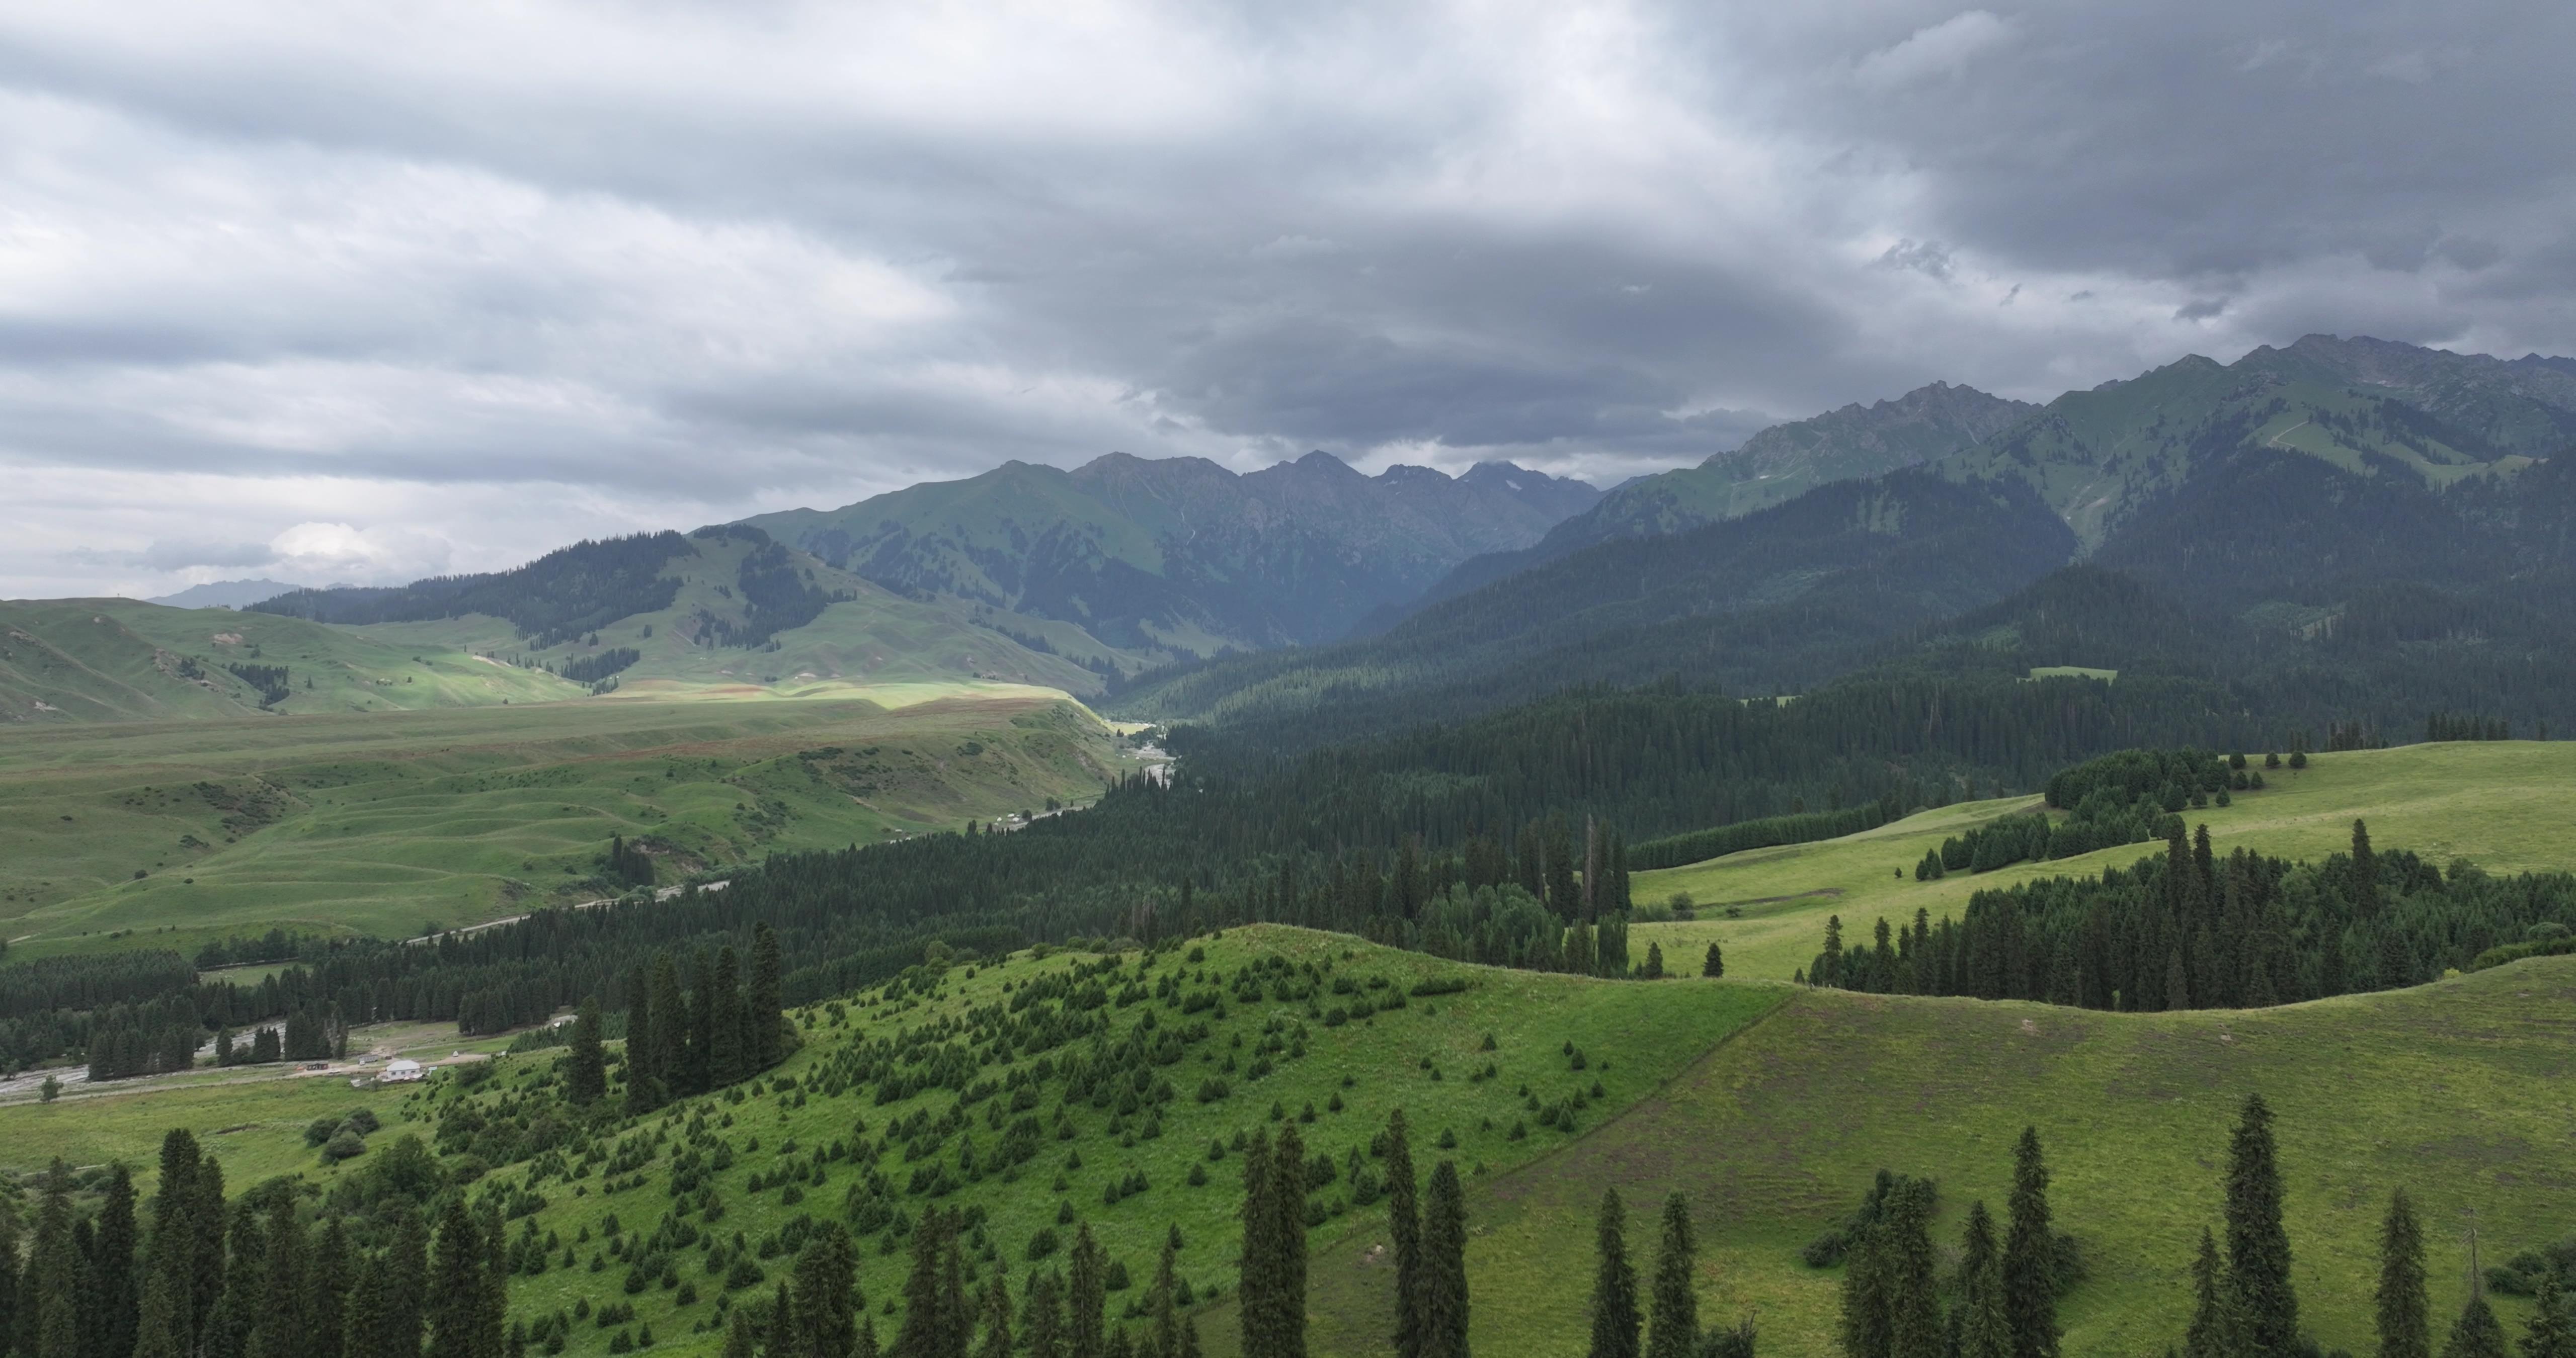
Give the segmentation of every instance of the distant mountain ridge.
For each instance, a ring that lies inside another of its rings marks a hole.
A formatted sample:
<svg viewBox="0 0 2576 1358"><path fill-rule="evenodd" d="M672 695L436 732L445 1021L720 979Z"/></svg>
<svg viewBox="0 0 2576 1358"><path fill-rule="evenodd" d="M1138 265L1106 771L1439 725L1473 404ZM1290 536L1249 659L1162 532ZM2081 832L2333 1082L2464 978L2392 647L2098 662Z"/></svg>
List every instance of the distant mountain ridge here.
<svg viewBox="0 0 2576 1358"><path fill-rule="evenodd" d="M1468 563L1393 624L1345 645L1224 660L1149 677L1119 699L1133 713L1254 727L1285 743L1466 716L1548 682L1634 685L1668 677L1750 693L1814 683L1863 664L1936 616L1998 605L2054 568L2093 562L2144 588L2156 607L2105 606L2163 634L2165 613L2189 617L2204 656L2264 683L2300 687L2302 704L2365 706L2385 694L2442 695L2445 709L2492 708L2544 690L2576 630L2576 363L2535 357L2512 361L2314 335L2225 365L2198 356L2049 402L1967 447L1909 470L1825 485L1776 507L1654 536L1620 535L1529 565L1544 550ZM1934 648L1948 665L2124 667L2122 635L2067 629L2066 595L2037 632L2004 618ZM1590 530L1612 505L1605 503L1551 535L1551 545ZM1954 503L1925 491L1924 482L1950 482L1976 498ZM1696 579L1694 590L1639 589L1650 578ZM2425 714L2378 711L2373 719L2422 721Z"/></svg>
<svg viewBox="0 0 2576 1358"><path fill-rule="evenodd" d="M1198 654L1332 640L1372 610L1409 601L1463 560L1536 543L1554 524L1593 505L1599 493L1589 484L1490 461L1454 478L1427 467L1395 466L1371 478L1327 453L1317 452L1241 476L1200 457L1151 460L1113 453L1070 471L1015 461L966 480L917 485L837 509L784 511L743 521L844 570L904 594L944 595L1080 625L1108 644L1134 650Z"/></svg>
<svg viewBox="0 0 2576 1358"><path fill-rule="evenodd" d="M185 609L218 608L240 609L304 587L265 579L250 579L209 582L189 587L172 594L143 600L148 603Z"/></svg>
<svg viewBox="0 0 2576 1358"><path fill-rule="evenodd" d="M1605 492L1596 504L1556 525L1535 546L1469 560L1413 603L1414 607L1449 598L1602 542L1675 533L1756 512L1832 482L1872 477L1946 457L2002 432L2039 407L1937 381L1892 400L1847 405L1817 416L1765 428L1736 449L1712 455L1696 466L1638 477ZM1370 631L1392 624L1406 609L1382 614Z"/></svg>

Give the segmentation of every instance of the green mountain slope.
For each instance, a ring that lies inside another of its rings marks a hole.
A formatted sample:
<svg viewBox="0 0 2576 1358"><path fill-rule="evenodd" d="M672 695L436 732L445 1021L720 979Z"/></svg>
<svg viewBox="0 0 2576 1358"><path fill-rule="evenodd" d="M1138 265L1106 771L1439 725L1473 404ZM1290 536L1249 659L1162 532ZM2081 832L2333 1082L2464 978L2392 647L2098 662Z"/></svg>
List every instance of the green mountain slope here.
<svg viewBox="0 0 2576 1358"><path fill-rule="evenodd" d="M1526 545L1594 498L1590 486L1490 463L1454 479L1428 468L1396 467L1370 478L1321 452L1240 477L1204 459L1147 460L1116 453L1070 471L1015 462L963 481L919 485L832 511L795 510L745 521L828 562L912 596L943 594L1081 625L1102 640L1130 649L1206 655L1220 648L1328 640L1374 609L1406 600L1471 555Z"/></svg>
<svg viewBox="0 0 2576 1358"><path fill-rule="evenodd" d="M889 701L736 702L617 700L436 710L58 727L0 735L0 937L13 938L13 957L141 943L192 948L207 939L269 930L397 937L625 891L600 874L611 834L640 841L667 882L785 850L863 844L1093 797L1124 764L1113 734L1085 710L1043 690L958 693L897 710Z"/></svg>
<svg viewBox="0 0 2576 1358"><path fill-rule="evenodd" d="M248 714L402 710L551 700L577 696L583 690L550 674L524 671L478 659L457 641L371 639L304 620L220 609L177 609L119 599L0 602L0 714L9 726L226 717Z"/></svg>

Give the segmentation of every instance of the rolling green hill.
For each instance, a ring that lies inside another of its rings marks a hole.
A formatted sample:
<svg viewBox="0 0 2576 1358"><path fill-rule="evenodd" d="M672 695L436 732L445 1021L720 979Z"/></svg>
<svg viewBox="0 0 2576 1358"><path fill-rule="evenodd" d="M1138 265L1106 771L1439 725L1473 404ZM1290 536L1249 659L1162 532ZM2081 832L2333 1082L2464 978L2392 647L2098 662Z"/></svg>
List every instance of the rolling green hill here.
<svg viewBox="0 0 2576 1358"><path fill-rule="evenodd" d="M480 660L459 643L362 637L299 619L219 609L184 610L120 599L0 602L0 711L10 727L86 722L235 717L263 712L393 711L563 699L582 690L557 678ZM266 692L241 676L241 670L284 669L282 684Z"/></svg>
<svg viewBox="0 0 2576 1358"><path fill-rule="evenodd" d="M2186 811L2187 824L2208 826L2218 855L2239 846L2290 859L2315 859L2348 848L2353 820L2366 819L2376 845L2415 852L2441 865L2465 856L2494 874L2564 869L2576 836L2576 810L2563 791L2576 777L2576 743L2513 741L2438 743L2314 755L2305 771L2269 770L2267 789L2238 795L2233 805ZM1696 962L1712 940L1722 944L1729 976L1787 979L1817 953L1828 915L1838 915L1855 938L1882 916L1897 925L1924 908L1935 918L1960 916L1974 891L2048 877L2093 875L2158 851L2155 845L2129 845L2070 858L1916 882L1911 866L1946 838L2006 814L2038 809L2036 796L1958 803L1836 840L1755 850L1678 868L1634 874L1632 890L1639 903L1663 902L1676 892L1689 893L1701 918L1687 923L1638 924L1632 948L1658 941L1670 958Z"/></svg>
<svg viewBox="0 0 2576 1358"><path fill-rule="evenodd" d="M2071 1358L2149 1351L2177 1335L2189 1311L2188 1244L2217 1211L2226 1130L2238 1097L2259 1090L2277 1111L2304 1319L2330 1347L2366 1343L2372 1241L2387 1192L2406 1186L2430 1224L2436 1313L2457 1305L2467 1210L2496 1255L2563 1235L2576 1188L2558 1169L2576 959L2538 959L2416 989L2254 1012L2111 1015L2031 1005L1883 998L1742 982L1620 982L1490 971L1299 930L1255 926L1116 966L1084 953L928 970L853 1000L795 1012L805 1045L782 1069L745 1086L583 1132L552 1113L552 1052L502 1058L498 1079L354 1094L333 1078L206 1087L200 1076L0 1109L8 1165L125 1158L148 1174L160 1129L193 1122L242 1187L256 1174L290 1170L325 1187L363 1174L405 1132L431 1138L461 1104L480 1114L440 1141L446 1161L506 1160L542 1126L552 1151L493 1171L473 1188L535 1208L509 1226L545 1263L512 1279L512 1314L538 1327L556 1312L632 1303L632 1319L567 1327L565 1352L596 1355L643 1324L672 1352L714 1353L717 1297L761 1298L788 1262L774 1241L800 1216L849 1223L861 1234L861 1285L881 1338L892 1337L906 1260L893 1215L954 1206L970 1212L968 1285L997 1269L1020 1287L1035 1255L1054 1267L1078 1223L1094 1230L1130 1284L1109 1293L1111 1321L1137 1301L1164 1237L1176 1228L1208 1351L1234 1352L1230 1289L1240 1160L1232 1136L1292 1119L1333 1175L1313 1192L1309 1313L1316 1354L1383 1352L1389 1270L1370 1252L1386 1235L1360 1181L1377 1170L1366 1146L1392 1106L1406 1108L1421 1169L1454 1157L1467 1177L1475 1348L1491 1355L1561 1354L1583 1330L1593 1204L1612 1186L1632 1203L1632 1251L1643 1260L1654 1203L1670 1189L1690 1193L1701 1232L1700 1306L1707 1322L1755 1317L1765 1353L1830 1355L1835 1275L1803 1266L1797 1249L1841 1215L1881 1167L1938 1179L1944 1243L1972 1198L2001 1202L2018 1129L2035 1124L2050 1154L2057 1225L2081 1239L2089 1273L2061 1305ZM1142 1032L1147 1095L1127 1112L1125 1072L1091 1099L1067 1087L1068 1061L1117 1048L1032 1037L1066 998L1118 1040ZM879 1060L911 1036L965 1057L974 1093L878 1091ZM305 1121L364 1104L386 1121L368 1154L334 1169L300 1142ZM1531 1106L1573 1109L1573 1132L1542 1123ZM1096 1003L1048 978L1101 983ZM1375 1012L1334 1021L1363 998Z"/></svg>
<svg viewBox="0 0 2576 1358"><path fill-rule="evenodd" d="M902 686L807 702L596 700L540 705L68 727L0 735L0 929L17 957L138 942L178 945L269 929L404 936L437 924L463 925L620 890L597 876L611 834L641 839L668 881L782 849L840 847L1094 797L1123 760L1112 733L1086 711L1047 691L951 684Z"/></svg>

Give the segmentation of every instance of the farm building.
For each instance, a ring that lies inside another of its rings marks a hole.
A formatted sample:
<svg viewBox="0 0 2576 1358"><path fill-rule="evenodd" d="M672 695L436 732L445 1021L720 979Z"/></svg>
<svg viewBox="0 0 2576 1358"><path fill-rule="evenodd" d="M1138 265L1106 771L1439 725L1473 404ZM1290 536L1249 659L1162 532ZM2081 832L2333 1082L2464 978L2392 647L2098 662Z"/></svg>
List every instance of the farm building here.
<svg viewBox="0 0 2576 1358"><path fill-rule="evenodd" d="M385 1082L419 1081L424 1077L424 1069L418 1061L405 1058L389 1062L379 1079Z"/></svg>

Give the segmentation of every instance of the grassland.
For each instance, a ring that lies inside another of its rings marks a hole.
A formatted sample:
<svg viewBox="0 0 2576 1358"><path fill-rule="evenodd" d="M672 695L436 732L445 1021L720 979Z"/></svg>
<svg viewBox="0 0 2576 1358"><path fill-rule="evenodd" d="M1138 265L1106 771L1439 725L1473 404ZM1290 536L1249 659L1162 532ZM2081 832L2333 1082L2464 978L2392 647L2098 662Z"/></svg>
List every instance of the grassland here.
<svg viewBox="0 0 2576 1358"><path fill-rule="evenodd" d="M1525 1086L1549 1102L1582 1095L1577 1130L1664 1087L1700 1054L1790 997L1787 987L1623 984L1477 968L1311 932L1263 925L1205 940L1200 962L1167 954L1156 973L1214 974L1271 956L1318 967L1378 1000L1434 977L1472 980L1465 993L1426 996L1337 1027L1322 1020L1323 1006L1349 1003L1327 989L1311 1003L1267 998L1189 1015L1155 1000L1103 1010L1121 1034L1150 1008L1167 1027L1204 1019L1210 1031L1164 1072L1181 1091L1152 1139L1109 1132L1111 1113L1080 1102L1065 1110L1078 1135L1044 1141L1035 1161L966 1184L941 1204L980 1209L999 1262L1021 1277L1028 1241L1069 1206L1142 1287L1168 1228L1184 1234L1183 1274L1201 1291L1231 1287L1240 1156L1208 1161L1210 1144L1316 1110L1301 1130L1310 1149L1343 1164L1403 1105L1427 1155L1448 1154L1486 1174L1506 1172L1574 1139L1537 1123L1518 1092ZM918 1110L943 1111L957 1096L939 1089L880 1106L865 1085L831 1097L815 1078L847 1042L956 1021L977 1007L1003 1004L1011 987L1095 958L1019 956L1003 964L953 970L932 995L852 1014L844 1027L823 1007L798 1012L806 1046L739 1099L722 1094L686 1101L637 1125L637 1135L682 1131L704 1113L740 1159L709 1179L727 1207L722 1231L756 1242L797 1214L837 1215L859 1166L829 1162L828 1182L800 1184L801 1204L746 1182L840 1140L886 1136L891 1123ZM555 1056L502 1057L501 1075L470 1095L441 1080L429 1096L358 1095L337 1081L272 1080L218 1090L154 1089L42 1104L0 1104L0 1169L26 1169L57 1153L87 1164L117 1155L146 1170L161 1131L172 1124L227 1130L217 1140L237 1188L266 1173L295 1172L322 1184L367 1162L331 1169L300 1141L306 1121L373 1099L390 1135L432 1130L428 1118L460 1097L488 1101L537 1090ZM633 1300L666 1349L712 1353L721 1336L690 1334L721 1287L685 1255L680 1266L702 1299L683 1307L671 1291L622 1292L623 1264L598 1273L561 1267L513 1282L513 1311L539 1317L587 1296L594 1305ZM641 1170L642 1184L608 1191L602 1178L546 1185L535 1228L591 1254L610 1214L648 1231L670 1205L667 1154ZM1266 1034L1302 1023L1306 1050L1257 1080L1244 1067ZM867 1240L861 1286L872 1301L896 1298L905 1261ZM1319 1240L1370 1228L1344 1177L1316 1195L1334 1210ZM1233 1064L1230 1096L1201 1103L1195 1088ZM890 1148L873 1163L900 1186L914 1166ZM1112 1205L1103 1190L1137 1172L1149 1188ZM572 1351L603 1353L610 1334L582 1325ZM989 1157L999 1138L977 1115L968 1128ZM1052 1128L1063 1088L1057 1083L1040 1110ZM935 1155L954 1164L959 1137L949 1136ZM527 1173L517 1166L493 1176L504 1185ZM1434 1149L1443 1132L1455 1134L1454 1150ZM1575 1070L1566 1045L1590 1054Z"/></svg>
<svg viewBox="0 0 2576 1358"><path fill-rule="evenodd" d="M1590 1229L1602 1192L1616 1187L1630 1202L1632 1258L1650 1257L1653 1214L1666 1192L1688 1193L1701 1234L1700 1309L1710 1323L1754 1316L1765 1355L1826 1358L1833 1345L1838 1272L1806 1269L1796 1251L1851 1206L1878 1168L1935 1177L1942 1196L1936 1238L1951 1261L1968 1204L1981 1198L1998 1211L2010 1189L2011 1143L2025 1124L2037 1127L2050 1161L2056 1225L2082 1238L2091 1274L2061 1305L2068 1358L2152 1353L2179 1340L2191 1306L2187 1267L2200 1227L2218 1222L2228 1132L2244 1094L2259 1091L2276 1112L2302 1320L2327 1347L2369 1352L2376 1229L2392 1189L2406 1187L2426 1224L2435 1315L2454 1315L2465 1294L2467 1225L2474 1210L2489 1260L2566 1235L2576 1211L2568 1082L2576 1073L2576 959L2551 958L2401 991L2260 1011L2116 1016L2035 1005L1803 992L1666 1089L1557 1154L1483 1183L1470 1198L1475 1351L1496 1357L1572 1352L1584 1331ZM1325 1249L1311 1267L1316 1353L1370 1353L1389 1300L1387 1271L1359 1263L1357 1235ZM2521 1303L2505 1300L2507 1325L2519 1333Z"/></svg>
<svg viewBox="0 0 2576 1358"><path fill-rule="evenodd" d="M2410 849L2444 865L2464 855L2493 872L2555 870L2572 865L2568 846L2576 841L2576 801L2565 794L2576 781L2576 744L2560 742L2463 742L2315 755L2305 770L2268 770L2266 789L2237 796L2233 805L2185 812L2187 824L2207 824L2219 854L2239 846L2293 859L2316 858L2348 847L2352 820L2365 819L2381 849ZM2154 846L2125 846L2082 856L1918 883L1912 869L1928 850L1967 827L2041 805L2035 796L1954 804L1836 840L1750 851L1668 870L1635 874L1632 889L1639 902L1661 902L1677 891L1689 892L1702 918L1685 923L1639 925L1632 946L1661 945L1670 965L1696 967L1710 940L1721 943L1730 976L1787 978L1814 958L1828 915L1840 914L1847 929L1866 929L1874 919L1909 920L1917 908L1957 916L1976 890L2052 876L2098 874L2105 866L2128 866ZM1722 917L1731 904L1741 917Z"/></svg>
<svg viewBox="0 0 2576 1358"><path fill-rule="evenodd" d="M553 900L601 895L593 876L610 834L645 838L669 880L774 850L864 843L1096 795L1124 758L1117 737L1086 710L1048 690L944 682L859 691L877 697L778 702L603 700L527 705L19 729L0 735L0 923L16 957L145 941L189 947L206 938L270 928L399 935L507 916Z"/></svg>
<svg viewBox="0 0 2576 1358"><path fill-rule="evenodd" d="M1498 1358L1560 1354L1581 1342L1594 1206L1614 1186L1632 1203L1632 1248L1643 1263L1655 1204L1670 1190L1690 1194L1703 1239L1699 1298L1707 1320L1757 1319L1766 1355L1819 1358L1831 1353L1836 1275L1800 1264L1797 1249L1847 1209L1881 1166L1938 1179L1945 1250L1971 1200L2002 1202L2014 1135L2035 1124L2050 1154L2058 1225L2082 1238L2090 1273L2062 1304L2068 1358L2153 1352L2181 1332L2190 1244L2218 1209L2227 1130L2243 1094L2260 1091L2277 1111L2303 1319L2329 1347L2364 1348L2374 1231L2388 1191L2405 1185L2427 1221L2437 1311L2459 1303L2467 1213L2475 1211L2491 1256L2560 1237L2576 1207L2568 1087L2576 1061L2576 958L2537 959L2420 988L2261 1011L2119 1016L2025 1004L1816 993L1774 983L1606 981L1484 970L1295 929L1259 926L1208 940L1196 963L1168 954L1146 975L1218 973L1277 956L1381 996L1435 978L1468 978L1472 988L1330 1027L1299 999L1228 1002L1167 1074L1182 1091L1153 1139L1111 1133L1107 1109L1063 1106L1077 1132L1012 1172L989 1172L939 1201L982 1213L977 1270L1026 1278L1028 1241L1064 1213L1092 1227L1138 1287L1111 1295L1112 1317L1138 1297L1164 1233L1177 1225L1210 1352L1234 1351L1229 1304L1239 1157L1207 1160L1209 1144L1316 1108L1307 1146L1345 1167L1395 1105L1408 1109L1422 1166L1453 1156L1468 1176L1476 1350ZM627 1301L674 1353L713 1352L719 1336L700 1330L722 1288L691 1248L675 1257L698 1300L658 1286L627 1294L622 1261L591 1271L610 1213L646 1232L671 1208L670 1157L699 1136L733 1148L734 1165L707 1177L728 1210L713 1236L756 1244L800 1213L836 1218L864 1166L814 1154L834 1142L887 1136L896 1119L955 1101L939 1090L880 1107L863 1084L835 1093L827 1071L845 1043L958 1020L1052 970L1095 959L1020 955L1001 965L953 969L932 994L895 1005L799 1011L806 1046L769 1078L606 1130L629 1146L669 1137L637 1174L545 1182L532 1229L554 1240L555 1268L512 1282L516 1315ZM551 1053L501 1058L499 1077L470 1092L445 1079L418 1093L357 1095L336 1081L286 1080L0 1105L0 1168L124 1157L148 1171L159 1130L177 1122L211 1135L237 1187L278 1172L325 1184L368 1163L329 1168L301 1142L305 1122L371 1100L393 1135L429 1132L456 1101L547 1100ZM1310 1233L1312 1351L1329 1355L1382 1353L1390 1271L1367 1252L1385 1239L1382 1213L1350 1204L1347 1172L1315 1194L1328 1218ZM1189 1097L1195 1082L1302 1023L1304 1052L1209 1104ZM905 1258L865 1238L862 1284L885 1334ZM1530 1120L1518 1090L1557 1100L1600 1085L1572 1136ZM1102 1011L1121 1032L1149 1010L1169 1026L1191 1017L1151 999ZM917 1165L881 1143L871 1162L899 1187ZM604 1353L613 1331L575 1325L571 1352ZM1112 1204L1103 1189L1135 1172L1150 1186ZM981 1115L966 1129L989 1153L999 1138ZM794 1164L801 1203L767 1180ZM1051 1128L1062 1104L1059 1084L1036 1111ZM955 1134L919 1163L956 1162Z"/></svg>
<svg viewBox="0 0 2576 1358"><path fill-rule="evenodd" d="M41 727L87 722L233 718L263 713L377 712L551 701L579 696L585 690L541 671L516 668L480 658L454 638L375 638L302 620L220 609L184 610L117 599L0 602L0 723ZM288 689L273 702L228 667L285 667Z"/></svg>

